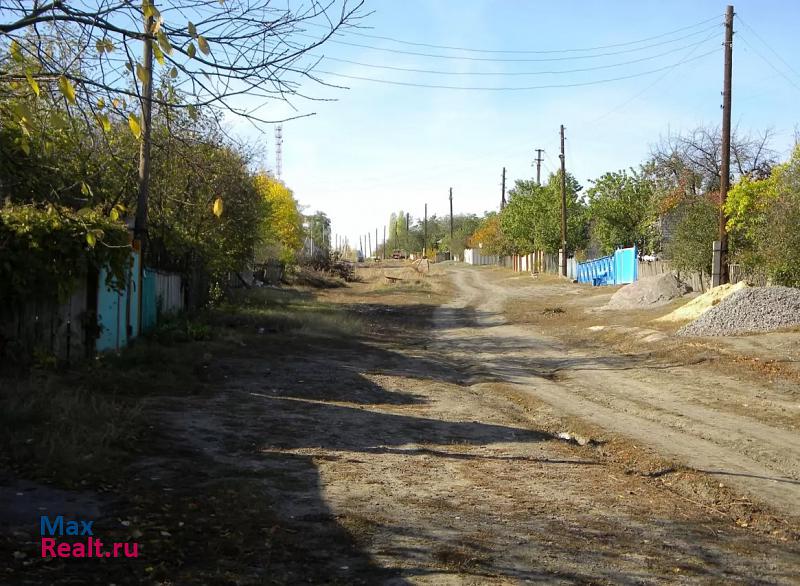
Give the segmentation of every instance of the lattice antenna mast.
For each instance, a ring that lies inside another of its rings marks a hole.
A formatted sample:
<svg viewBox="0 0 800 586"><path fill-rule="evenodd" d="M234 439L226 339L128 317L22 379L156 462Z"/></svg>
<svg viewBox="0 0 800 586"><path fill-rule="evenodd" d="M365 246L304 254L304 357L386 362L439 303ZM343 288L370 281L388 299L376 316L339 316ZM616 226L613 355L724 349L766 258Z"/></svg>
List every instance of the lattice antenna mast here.
<svg viewBox="0 0 800 586"><path fill-rule="evenodd" d="M279 180L282 176L282 148L283 142L282 127L281 123L275 127L275 149L276 165L275 169L276 173L276 176Z"/></svg>

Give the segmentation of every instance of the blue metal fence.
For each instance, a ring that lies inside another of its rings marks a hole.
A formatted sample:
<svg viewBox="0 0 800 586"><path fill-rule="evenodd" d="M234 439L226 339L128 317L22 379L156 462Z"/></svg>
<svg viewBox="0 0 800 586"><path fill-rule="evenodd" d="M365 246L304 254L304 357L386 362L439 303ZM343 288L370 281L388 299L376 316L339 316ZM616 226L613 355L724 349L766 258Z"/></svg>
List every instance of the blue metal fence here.
<svg viewBox="0 0 800 586"><path fill-rule="evenodd" d="M614 254L577 264L577 280L582 283L589 283L595 286L631 283L638 279L638 258L636 246L629 248L616 250Z"/></svg>

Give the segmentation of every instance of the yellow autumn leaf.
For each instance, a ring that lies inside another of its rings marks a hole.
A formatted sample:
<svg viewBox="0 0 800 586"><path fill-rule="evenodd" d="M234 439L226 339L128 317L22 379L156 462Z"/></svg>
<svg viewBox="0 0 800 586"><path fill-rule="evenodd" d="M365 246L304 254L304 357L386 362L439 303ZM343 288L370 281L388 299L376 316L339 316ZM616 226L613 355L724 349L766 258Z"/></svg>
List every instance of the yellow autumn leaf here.
<svg viewBox="0 0 800 586"><path fill-rule="evenodd" d="M153 45L152 48L154 57L159 64L163 66L165 64L165 60L163 52L161 50L158 45Z"/></svg>
<svg viewBox="0 0 800 586"><path fill-rule="evenodd" d="M221 198L217 198L214 202L213 204L213 208L212 209L215 216L219 217L222 215L223 211L223 201Z"/></svg>
<svg viewBox="0 0 800 586"><path fill-rule="evenodd" d="M104 114L99 114L95 116L97 120L104 132L108 133L111 129L111 124L110 120L108 116Z"/></svg>
<svg viewBox="0 0 800 586"><path fill-rule="evenodd" d="M16 40L12 40L10 46L9 50L13 60L18 63L23 62L23 57L21 51L20 45Z"/></svg>
<svg viewBox="0 0 800 586"><path fill-rule="evenodd" d="M95 234L91 232L87 232L86 237L87 244L88 244L90 248L94 248L96 243L96 238Z"/></svg>
<svg viewBox="0 0 800 586"><path fill-rule="evenodd" d="M141 139L142 131L140 122L138 117L134 114L130 112L128 119L128 123L131 130L134 135L137 139Z"/></svg>
<svg viewBox="0 0 800 586"><path fill-rule="evenodd" d="M76 95L75 90L73 86L69 80L64 76L60 76L58 81L58 85L61 92L70 104L74 104L76 101Z"/></svg>
<svg viewBox="0 0 800 586"><path fill-rule="evenodd" d="M195 26L190 20L188 23L188 30L189 34L193 37L197 37L197 31Z"/></svg>
<svg viewBox="0 0 800 586"><path fill-rule="evenodd" d="M190 42L186 50L187 54L190 58L194 58L196 53L195 45L194 44Z"/></svg>
<svg viewBox="0 0 800 586"><path fill-rule="evenodd" d="M167 55L171 55L173 49L171 44L166 34L163 30L158 32L157 37L158 44L162 51Z"/></svg>
<svg viewBox="0 0 800 586"><path fill-rule="evenodd" d="M40 89L38 84L36 80L32 76L29 70L25 71L26 78L32 90L37 97L41 96L40 95Z"/></svg>
<svg viewBox="0 0 800 586"><path fill-rule="evenodd" d="M137 63L136 66L136 75L142 84L147 84L149 80L149 75L147 70L141 64Z"/></svg>
<svg viewBox="0 0 800 586"><path fill-rule="evenodd" d="M202 53L206 55L209 55L211 51L208 43L206 39L202 36L198 36L197 39L198 45Z"/></svg>

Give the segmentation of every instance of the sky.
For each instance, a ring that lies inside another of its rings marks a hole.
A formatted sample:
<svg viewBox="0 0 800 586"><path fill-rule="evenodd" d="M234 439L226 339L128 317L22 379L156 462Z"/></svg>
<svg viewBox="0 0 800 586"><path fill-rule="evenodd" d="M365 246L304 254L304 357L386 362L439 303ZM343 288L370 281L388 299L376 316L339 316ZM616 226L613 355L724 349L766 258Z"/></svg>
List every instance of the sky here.
<svg viewBox="0 0 800 586"><path fill-rule="evenodd" d="M429 214L449 214L448 191L452 186L455 213L480 213L500 207L502 167L506 166L509 189L516 179L535 178L535 149L544 148L543 178L559 165L559 125L566 126L566 168L586 187L603 173L639 165L662 135L720 123L725 2L706 0L637 1L407 0L367 0L358 33L402 40L406 43L346 33L313 53L325 57L316 68L322 78L347 89L307 85L302 89L329 102L295 101L296 111L272 103L265 111L272 119L312 112L316 115L283 123L283 178L307 212L324 211L332 219L332 232L357 243L359 236L383 228L392 213L401 209L421 218L426 202ZM749 0L736 4L733 68L733 125L744 132L772 129L775 135L773 146L782 158L788 155L800 117L800 2L793 0ZM273 134L242 127L241 135L266 147L266 166L275 167ZM481 88L538 88L495 91L432 88L395 85L343 76L416 84ZM385 67L426 70L434 73L399 71ZM477 49L473 51L437 48L442 46ZM404 53L448 56L442 58Z"/></svg>

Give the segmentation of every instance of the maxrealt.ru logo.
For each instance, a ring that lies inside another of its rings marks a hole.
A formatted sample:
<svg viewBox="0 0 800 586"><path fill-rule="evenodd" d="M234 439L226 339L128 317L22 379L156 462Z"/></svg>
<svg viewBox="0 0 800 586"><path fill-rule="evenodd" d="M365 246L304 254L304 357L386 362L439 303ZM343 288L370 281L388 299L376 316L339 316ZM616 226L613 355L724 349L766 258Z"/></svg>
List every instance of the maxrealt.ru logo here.
<svg viewBox="0 0 800 586"><path fill-rule="evenodd" d="M40 516L41 552L42 557L69 558L134 558L138 557L138 542L111 542L106 544L94 535L93 530L94 521L79 519L66 519L62 516L58 516L51 520L49 516ZM59 542L58 538L66 536L71 537L78 537L78 540L63 541Z"/></svg>

